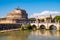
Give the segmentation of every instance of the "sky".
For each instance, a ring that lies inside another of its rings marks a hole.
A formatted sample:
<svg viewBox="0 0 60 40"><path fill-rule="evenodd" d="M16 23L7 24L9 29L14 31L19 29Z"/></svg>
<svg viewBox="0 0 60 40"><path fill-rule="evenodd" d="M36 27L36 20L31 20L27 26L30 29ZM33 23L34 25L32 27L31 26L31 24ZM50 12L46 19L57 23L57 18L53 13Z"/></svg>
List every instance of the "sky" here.
<svg viewBox="0 0 60 40"><path fill-rule="evenodd" d="M19 6L21 9L25 9L28 14L28 17L32 17L30 16L34 17L33 16L38 14L39 16L42 12L42 14L46 11L50 11L48 13L52 11L52 14L54 12L58 12L57 15L59 13L60 15L60 0L0 0L0 17L6 17L7 14ZM45 15L45 14L44 13L44 15Z"/></svg>

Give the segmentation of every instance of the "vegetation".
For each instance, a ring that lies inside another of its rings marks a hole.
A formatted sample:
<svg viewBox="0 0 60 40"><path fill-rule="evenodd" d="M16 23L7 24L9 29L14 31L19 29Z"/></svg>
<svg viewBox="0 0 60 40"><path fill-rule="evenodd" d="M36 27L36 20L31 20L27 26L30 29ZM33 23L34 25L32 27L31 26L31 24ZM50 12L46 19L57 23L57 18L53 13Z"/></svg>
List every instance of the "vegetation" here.
<svg viewBox="0 0 60 40"><path fill-rule="evenodd" d="M31 20L36 20L36 18L28 18Z"/></svg>
<svg viewBox="0 0 60 40"><path fill-rule="evenodd" d="M26 27L26 29L31 30L29 29L33 29L32 28L30 24L27 24Z"/></svg>
<svg viewBox="0 0 60 40"><path fill-rule="evenodd" d="M7 18L0 18L0 20L5 20Z"/></svg>
<svg viewBox="0 0 60 40"><path fill-rule="evenodd" d="M27 24L26 26L26 30L31 30L32 28L30 24ZM24 28L21 24L20 29L20 30L24 30Z"/></svg>
<svg viewBox="0 0 60 40"><path fill-rule="evenodd" d="M52 19L50 17L46 17L47 20Z"/></svg>
<svg viewBox="0 0 60 40"><path fill-rule="evenodd" d="M55 16L55 20L58 22L59 21L60 23L60 16Z"/></svg>
<svg viewBox="0 0 60 40"><path fill-rule="evenodd" d="M24 30L24 26L23 28L22 24L20 30Z"/></svg>

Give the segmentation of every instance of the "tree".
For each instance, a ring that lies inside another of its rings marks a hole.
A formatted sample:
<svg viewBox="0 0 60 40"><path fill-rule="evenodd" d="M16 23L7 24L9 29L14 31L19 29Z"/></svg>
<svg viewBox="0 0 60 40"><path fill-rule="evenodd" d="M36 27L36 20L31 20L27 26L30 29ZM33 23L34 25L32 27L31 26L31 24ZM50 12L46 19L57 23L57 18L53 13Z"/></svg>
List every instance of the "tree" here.
<svg viewBox="0 0 60 40"><path fill-rule="evenodd" d="M50 20L51 18L50 17L46 17L46 20Z"/></svg>
<svg viewBox="0 0 60 40"><path fill-rule="evenodd" d="M36 20L36 18L28 18L31 20Z"/></svg>
<svg viewBox="0 0 60 40"><path fill-rule="evenodd" d="M60 23L60 16L55 16L55 20L58 22L59 21Z"/></svg>
<svg viewBox="0 0 60 40"><path fill-rule="evenodd" d="M22 24L20 30L24 30L24 26L23 28Z"/></svg>
<svg viewBox="0 0 60 40"><path fill-rule="evenodd" d="M0 20L6 20L6 18L0 18Z"/></svg>
<svg viewBox="0 0 60 40"><path fill-rule="evenodd" d="M32 29L31 25L29 24L28 24L26 25L26 29L29 29L27 30Z"/></svg>

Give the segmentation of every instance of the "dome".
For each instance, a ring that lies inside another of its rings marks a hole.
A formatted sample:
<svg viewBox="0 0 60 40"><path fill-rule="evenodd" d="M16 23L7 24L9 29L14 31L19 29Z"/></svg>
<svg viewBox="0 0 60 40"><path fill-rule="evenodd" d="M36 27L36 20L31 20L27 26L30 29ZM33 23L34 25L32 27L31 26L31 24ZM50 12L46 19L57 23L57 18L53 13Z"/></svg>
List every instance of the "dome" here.
<svg viewBox="0 0 60 40"><path fill-rule="evenodd" d="M8 20L9 19L27 19L28 14L27 14L25 10L18 8L16 8L11 12L7 15Z"/></svg>
<svg viewBox="0 0 60 40"><path fill-rule="evenodd" d="M16 13L20 13L21 15L21 10L16 10L16 9L11 12Z"/></svg>

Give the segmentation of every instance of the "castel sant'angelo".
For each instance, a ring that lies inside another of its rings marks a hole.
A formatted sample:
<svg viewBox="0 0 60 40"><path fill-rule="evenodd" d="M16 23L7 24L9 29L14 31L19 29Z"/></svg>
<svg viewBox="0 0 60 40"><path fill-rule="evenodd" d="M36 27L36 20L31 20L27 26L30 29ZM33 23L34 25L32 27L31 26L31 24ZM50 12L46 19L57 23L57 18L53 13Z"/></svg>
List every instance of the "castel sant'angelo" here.
<svg viewBox="0 0 60 40"><path fill-rule="evenodd" d="M33 23L37 22L37 21L38 20L38 21L39 22L46 22L47 21L46 17L45 19L38 19L40 20L37 19L37 20L36 19L36 18L28 18L28 15L26 11L22 9L21 10L18 6L18 8L15 8L12 12L8 13L6 17L4 18L0 18L0 23L3 24L22 24ZM52 16L50 15L48 19L48 22L50 22L50 20L55 21L53 20L52 20Z"/></svg>
<svg viewBox="0 0 60 40"><path fill-rule="evenodd" d="M17 23L28 23L29 22L28 17L28 15L25 10L19 8L15 8L13 11L7 14L6 18L2 18L0 19L0 23L6 24L9 23L9 24L14 23L12 24Z"/></svg>

